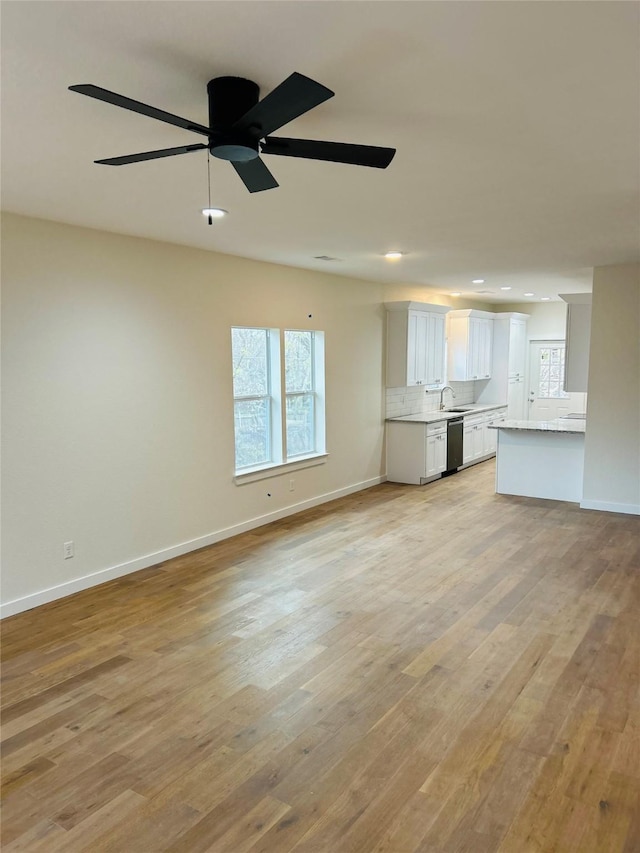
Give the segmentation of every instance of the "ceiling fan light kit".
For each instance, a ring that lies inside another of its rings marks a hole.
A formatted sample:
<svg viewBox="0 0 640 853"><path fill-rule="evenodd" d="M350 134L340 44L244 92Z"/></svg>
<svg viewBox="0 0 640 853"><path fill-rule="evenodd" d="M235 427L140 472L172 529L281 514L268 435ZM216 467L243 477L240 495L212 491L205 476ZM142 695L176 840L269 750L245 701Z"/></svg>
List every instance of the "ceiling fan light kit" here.
<svg viewBox="0 0 640 853"><path fill-rule="evenodd" d="M266 154L336 162L385 169L394 157L395 149L383 147L300 139L270 137L272 132L334 96L334 91L295 71L263 99L259 100L259 87L255 82L239 77L225 76L212 79L207 86L209 123L207 127L91 84L70 85L69 90L106 102L207 137L207 142L99 160L95 163L116 166L208 149L212 156L230 162L249 191L253 193L277 187L278 183L259 155Z"/></svg>

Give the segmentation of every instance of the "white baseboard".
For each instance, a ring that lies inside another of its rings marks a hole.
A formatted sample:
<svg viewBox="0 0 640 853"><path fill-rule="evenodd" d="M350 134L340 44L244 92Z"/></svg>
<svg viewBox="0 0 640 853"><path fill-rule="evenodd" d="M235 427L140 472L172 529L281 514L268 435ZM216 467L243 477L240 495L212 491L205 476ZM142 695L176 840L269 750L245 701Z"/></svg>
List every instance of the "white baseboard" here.
<svg viewBox="0 0 640 853"><path fill-rule="evenodd" d="M380 484L386 480L386 476L379 476L332 492L323 494L255 518L135 559L31 594L0 605L0 619L19 613L143 569L196 550L316 506Z"/></svg>
<svg viewBox="0 0 640 853"><path fill-rule="evenodd" d="M607 502L594 500L584 500L580 502L580 508L602 511L627 514L640 515L640 505Z"/></svg>

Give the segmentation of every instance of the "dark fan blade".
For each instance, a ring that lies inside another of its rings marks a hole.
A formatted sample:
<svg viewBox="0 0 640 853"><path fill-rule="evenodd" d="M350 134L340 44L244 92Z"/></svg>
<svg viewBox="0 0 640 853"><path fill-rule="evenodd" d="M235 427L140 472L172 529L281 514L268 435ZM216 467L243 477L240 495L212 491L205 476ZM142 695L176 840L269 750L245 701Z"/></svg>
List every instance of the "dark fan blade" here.
<svg viewBox="0 0 640 853"><path fill-rule="evenodd" d="M195 145L184 146L158 150L153 151L94 161L94 163L118 166L148 160L188 153L194 151L205 149L209 146L205 144L193 144Z"/></svg>
<svg viewBox="0 0 640 853"><path fill-rule="evenodd" d="M326 87L301 74L294 72L263 99L256 104L235 123L234 128L243 130L253 126L258 126L261 130L261 138L276 130L311 109L332 97L336 94Z"/></svg>
<svg viewBox="0 0 640 853"><path fill-rule="evenodd" d="M211 136L211 131L206 127L177 116L91 84L81 84L68 87L72 91L77 92L88 96L170 124L184 129L193 131L207 136Z"/></svg>
<svg viewBox="0 0 640 853"><path fill-rule="evenodd" d="M242 162L232 162L233 166L249 191L252 193L278 187L279 185L263 161L259 157L251 160Z"/></svg>
<svg viewBox="0 0 640 853"><path fill-rule="evenodd" d="M392 160L396 150L392 148L310 140L268 137L265 144L261 146L261 153L328 161L379 168L386 168Z"/></svg>

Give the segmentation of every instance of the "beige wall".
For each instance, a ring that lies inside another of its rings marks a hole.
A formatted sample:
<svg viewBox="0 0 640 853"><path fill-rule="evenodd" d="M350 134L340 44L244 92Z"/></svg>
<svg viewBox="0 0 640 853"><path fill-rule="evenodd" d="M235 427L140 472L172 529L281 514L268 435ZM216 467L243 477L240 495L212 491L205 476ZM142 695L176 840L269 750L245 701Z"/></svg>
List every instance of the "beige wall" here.
<svg viewBox="0 0 640 853"><path fill-rule="evenodd" d="M546 302L544 303L515 303L493 308L494 311L517 312L525 313L529 315L527 323L527 335L528 339L564 340L566 332L566 302Z"/></svg>
<svg viewBox="0 0 640 853"><path fill-rule="evenodd" d="M383 474L383 298L382 285L6 214L2 220L3 276L3 602L24 601L5 609L5 613L63 595L331 497L378 482ZM288 475L237 486L233 481L234 455L229 326L235 324L324 329L326 346L328 462L295 472L295 492L288 491ZM74 540L76 557L64 561L62 547L65 541Z"/></svg>
<svg viewBox="0 0 640 853"><path fill-rule="evenodd" d="M640 264L601 267L594 270L588 393L589 397L585 452L583 499L582 506L605 510L640 513Z"/></svg>
<svg viewBox="0 0 640 853"><path fill-rule="evenodd" d="M2 412L3 476L2 599L6 615L157 562L331 498L378 482L384 475L384 301L407 299L445 302L426 289L366 282L6 214L3 218ZM233 480L233 426L229 328L234 324L323 329L326 339L328 462L295 472L295 492L288 491L288 473L237 487ZM638 267L597 270L590 382L597 390L598 406L591 397L584 494L593 502L637 505L639 448ZM74 540L76 557L64 561L61 544ZM540 314L540 328L553 328ZM474 307L453 298L454 307Z"/></svg>
<svg viewBox="0 0 640 853"><path fill-rule="evenodd" d="M446 294L439 293L427 286L404 284L385 284L383 288L383 301L416 301L448 306L454 309L475 309L487 311L503 310L495 305L485 302L471 300L464 297L452 297Z"/></svg>

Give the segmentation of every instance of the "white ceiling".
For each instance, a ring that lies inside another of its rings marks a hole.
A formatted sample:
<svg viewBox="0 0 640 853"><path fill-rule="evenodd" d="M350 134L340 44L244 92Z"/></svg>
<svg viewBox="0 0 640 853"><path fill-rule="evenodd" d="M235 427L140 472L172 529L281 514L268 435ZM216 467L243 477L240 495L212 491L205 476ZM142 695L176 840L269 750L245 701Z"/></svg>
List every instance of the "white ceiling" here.
<svg viewBox="0 0 640 853"><path fill-rule="evenodd" d="M640 259L640 4L633 2L307 2L235 0L224 2L143 2L2 2L2 207L15 212L285 264L389 282L431 286L443 292L486 290L489 301L527 301L521 294L532 289L537 297L590 290L591 267ZM280 135L397 147L396 157L387 170L264 156L281 187L251 196L228 163L212 159L213 203L231 214L210 228L199 211L207 202L207 156L202 152L116 168L92 164L94 159L203 141L199 136L68 91L70 85L89 82L207 125L206 81L216 76L237 75L256 80L263 96L295 70L334 89L336 96L280 130ZM382 254L392 248L408 253L400 262L384 261ZM328 262L313 259L319 254L341 259Z"/></svg>

